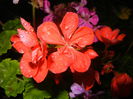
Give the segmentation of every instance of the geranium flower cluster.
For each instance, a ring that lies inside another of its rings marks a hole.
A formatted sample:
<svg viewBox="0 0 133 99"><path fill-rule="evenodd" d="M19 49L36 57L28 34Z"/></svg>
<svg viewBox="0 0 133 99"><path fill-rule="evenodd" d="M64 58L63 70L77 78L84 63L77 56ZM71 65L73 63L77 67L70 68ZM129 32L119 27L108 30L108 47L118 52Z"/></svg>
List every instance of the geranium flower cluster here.
<svg viewBox="0 0 133 99"><path fill-rule="evenodd" d="M133 87L133 79L129 75L125 73L121 73L121 74L114 70L115 66L113 64L110 60L114 57L115 53L113 50L108 50L109 47L116 44L121 42L126 36L124 33L119 34L120 30L116 29L112 30L110 26L97 26L99 20L98 16L94 10L90 10L86 7L87 3L87 0L82 0L78 3L76 2L72 2L67 5L63 4L58 4L60 5L55 6L54 11L50 9L50 3L48 0L44 0L43 8L44 6L44 12L48 14L43 20L43 23L39 25L36 32L30 24L30 23L22 18L20 19L24 29L18 29L18 34L11 36L12 45L17 51L23 55L20 61L20 68L21 72L24 76L28 78L32 78L38 83L44 81L49 71L56 75L59 74L60 77L62 72L71 71L74 83L71 87L71 91L69 94L72 99L80 95L83 95L84 99L86 99L103 94L103 90L95 94L92 94L91 89L94 85L96 81L101 86L100 76L111 73L115 74L111 82L111 90L113 95L122 96L128 96ZM102 43L106 46L101 55L94 50L93 45L94 41L96 44L96 40ZM100 62L92 64L92 60L96 58L102 56L102 58ZM100 72L95 68L94 70L94 65L98 66L102 66ZM55 76L56 82L54 83L59 84L60 82L57 76ZM124 93L124 89L126 89L126 93ZM104 58L106 61L103 60Z"/></svg>
<svg viewBox="0 0 133 99"><path fill-rule="evenodd" d="M83 52L79 50L83 49L86 46L92 44L94 39L94 33L92 29L87 27L81 27L77 29L78 25L78 15L75 13L71 12L67 12L62 21L60 25L60 29L59 30L55 23L51 22L45 22L40 25L37 30L37 35L35 32L32 26L26 21L22 18L21 17L21 22L25 30L19 29L18 30L18 34L12 36L11 41L13 42L13 46L18 52L23 53L23 56L20 62L20 67L21 71L24 76L29 78L33 77L38 84L39 82L43 81L49 71L56 73L54 74L65 72L69 66L72 72L78 71L76 72L85 72L89 69L91 62L91 58L98 56L96 52L92 49L91 50L87 49ZM45 44L53 44L59 46L56 50L56 51L48 55L47 45Z"/></svg>

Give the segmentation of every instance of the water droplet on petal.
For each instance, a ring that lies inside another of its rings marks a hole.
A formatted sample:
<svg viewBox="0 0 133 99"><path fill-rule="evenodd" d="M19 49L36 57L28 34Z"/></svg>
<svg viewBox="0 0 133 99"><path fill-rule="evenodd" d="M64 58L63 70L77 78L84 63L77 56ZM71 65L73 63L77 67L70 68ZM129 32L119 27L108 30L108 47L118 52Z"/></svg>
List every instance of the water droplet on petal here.
<svg viewBox="0 0 133 99"><path fill-rule="evenodd" d="M66 31L69 27L67 26L65 27Z"/></svg>
<svg viewBox="0 0 133 99"><path fill-rule="evenodd" d="M27 23L24 23L24 26L27 26Z"/></svg>
<svg viewBox="0 0 133 99"><path fill-rule="evenodd" d="M47 32L48 35L50 35L50 32Z"/></svg>
<svg viewBox="0 0 133 99"><path fill-rule="evenodd" d="M21 34L18 35L22 38L25 37Z"/></svg>

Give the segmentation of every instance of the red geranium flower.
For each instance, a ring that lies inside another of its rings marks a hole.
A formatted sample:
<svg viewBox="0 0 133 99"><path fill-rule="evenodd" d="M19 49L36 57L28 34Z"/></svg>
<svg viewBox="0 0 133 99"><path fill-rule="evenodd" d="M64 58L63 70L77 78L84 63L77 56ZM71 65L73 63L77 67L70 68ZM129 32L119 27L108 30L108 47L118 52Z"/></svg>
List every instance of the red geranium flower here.
<svg viewBox="0 0 133 99"><path fill-rule="evenodd" d="M74 82L75 82L81 85L84 85L85 89L88 90L90 90L94 85L96 81L98 84L101 84L100 79L99 72L95 70L92 68L90 68L87 72L81 73L77 73L77 72L73 74Z"/></svg>
<svg viewBox="0 0 133 99"><path fill-rule="evenodd" d="M131 91L133 87L133 80L128 74L124 73L120 74L116 73L115 77L112 79L111 86L111 90L113 95L121 97L125 97L129 96Z"/></svg>
<svg viewBox="0 0 133 99"><path fill-rule="evenodd" d="M118 34L120 30L118 29L113 30L109 27L107 26L102 27L101 29L97 29L95 32L96 35L98 39L106 45L110 45L115 44L123 40L126 35L124 34L122 34L118 35Z"/></svg>
<svg viewBox="0 0 133 99"><path fill-rule="evenodd" d="M33 77L35 81L39 83L39 82L43 81L46 76L48 72L46 58L47 51L46 46L47 45L43 42L42 44L41 40L39 43L36 33L34 31L33 27L26 21L22 18L21 17L21 22L23 26L25 29L26 30L18 29L18 34L11 37L11 41L13 42L12 46L20 53L23 53L23 56L20 62L20 68L21 72L25 77L29 78Z"/></svg>
<svg viewBox="0 0 133 99"><path fill-rule="evenodd" d="M59 27L61 28L59 30L55 23L51 22L47 22L43 23L39 26L37 34L40 39L41 40L49 44L55 44L63 46L59 48L57 48L57 51L52 53L48 58L48 67L51 72L56 73L60 73L66 71L69 66L72 72L74 71L83 72L87 71L90 66L91 61L89 56L76 50L75 48L82 48L93 43L94 38L94 34L92 30L93 29L91 29L87 27L81 27L76 30L76 29L78 26L78 15L75 13L71 12L67 12L62 21Z"/></svg>

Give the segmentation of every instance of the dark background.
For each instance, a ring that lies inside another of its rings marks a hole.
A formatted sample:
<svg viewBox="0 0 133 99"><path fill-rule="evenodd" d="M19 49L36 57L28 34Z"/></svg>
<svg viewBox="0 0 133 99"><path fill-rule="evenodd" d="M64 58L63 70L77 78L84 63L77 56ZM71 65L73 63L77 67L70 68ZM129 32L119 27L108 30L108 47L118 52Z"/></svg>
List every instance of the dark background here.
<svg viewBox="0 0 133 99"><path fill-rule="evenodd" d="M118 48L120 45L122 49L120 50L116 50L116 51L124 53L129 47L133 41L133 6L131 2L131 0L88 0L88 4L87 7L91 9L94 7L96 8L96 11L98 15L100 20L98 24L101 25L107 25L112 27L112 29L119 28L121 32L121 33L125 33L127 35L122 43L123 44L118 45ZM32 23L32 6L27 2L30 0L20 0L20 2L16 5L12 3L12 0L0 0L0 20L3 24L4 23L10 20L17 18L22 17L28 21ZM118 17L114 11L115 10L117 10L119 12L122 7L126 7L130 9L131 9L131 13L130 17L126 20L123 20ZM42 10L38 9L36 9L36 20L37 26L42 23L43 17L47 14L44 14ZM51 2L52 8L55 5L60 4L58 3L63 3L71 1L77 1L75 0L50 0ZM132 57L133 55L133 47L131 47L129 52L127 53L130 54ZM0 33L2 29L0 24ZM81 0L76 0L79 1ZM0 92L1 94L1 91Z"/></svg>

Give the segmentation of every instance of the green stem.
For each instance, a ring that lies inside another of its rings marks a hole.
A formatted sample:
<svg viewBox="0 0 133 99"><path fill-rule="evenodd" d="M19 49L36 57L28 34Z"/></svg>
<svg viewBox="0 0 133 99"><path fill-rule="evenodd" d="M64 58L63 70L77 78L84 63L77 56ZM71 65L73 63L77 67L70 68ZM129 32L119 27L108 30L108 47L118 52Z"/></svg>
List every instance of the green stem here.
<svg viewBox="0 0 133 99"><path fill-rule="evenodd" d="M32 14L33 26L35 30L36 27L36 21L35 8L35 2L36 1L32 0L33 5L32 6Z"/></svg>
<svg viewBox="0 0 133 99"><path fill-rule="evenodd" d="M129 46L127 50L126 51L126 55L132 47L133 45L133 41L132 41Z"/></svg>

